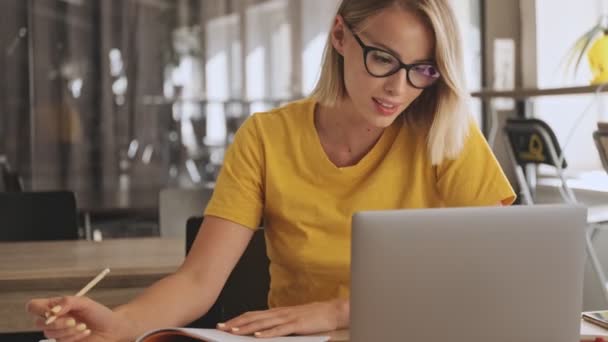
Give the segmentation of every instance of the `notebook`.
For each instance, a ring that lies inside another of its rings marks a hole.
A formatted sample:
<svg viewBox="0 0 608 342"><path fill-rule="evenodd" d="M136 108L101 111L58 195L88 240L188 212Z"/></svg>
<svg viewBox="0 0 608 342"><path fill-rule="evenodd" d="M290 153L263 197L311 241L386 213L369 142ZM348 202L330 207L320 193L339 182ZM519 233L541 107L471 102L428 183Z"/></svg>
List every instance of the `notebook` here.
<svg viewBox="0 0 608 342"><path fill-rule="evenodd" d="M219 330L213 329L174 328L166 328L151 331L138 338L135 342L160 342L177 341L176 337L184 337L178 341L191 342L199 341L202 342L249 342L253 341L258 342L262 341L267 342L324 342L329 341L329 336L295 336L271 338L266 338L262 339L249 336L242 336L230 334Z"/></svg>

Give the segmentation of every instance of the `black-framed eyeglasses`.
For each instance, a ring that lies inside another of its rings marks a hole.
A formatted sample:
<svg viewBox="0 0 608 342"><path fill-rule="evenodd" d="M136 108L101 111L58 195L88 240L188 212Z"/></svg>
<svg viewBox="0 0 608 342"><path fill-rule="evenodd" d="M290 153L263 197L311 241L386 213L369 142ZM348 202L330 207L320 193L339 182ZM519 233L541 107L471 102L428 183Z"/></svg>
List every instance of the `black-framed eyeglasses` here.
<svg viewBox="0 0 608 342"><path fill-rule="evenodd" d="M346 26L351 32L363 51L363 57L365 68L370 75L378 78L391 76L403 68L406 70L407 80L410 85L418 89L424 89L433 85L440 78L440 74L434 63L428 62L422 62L410 64L406 64L402 62L391 53L382 49L366 45L347 23Z"/></svg>

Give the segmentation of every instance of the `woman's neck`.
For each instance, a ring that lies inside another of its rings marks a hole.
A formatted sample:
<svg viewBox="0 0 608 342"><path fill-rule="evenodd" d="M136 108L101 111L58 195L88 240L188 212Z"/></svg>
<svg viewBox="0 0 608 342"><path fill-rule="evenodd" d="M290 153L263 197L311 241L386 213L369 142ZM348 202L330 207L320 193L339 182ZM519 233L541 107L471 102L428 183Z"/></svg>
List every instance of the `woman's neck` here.
<svg viewBox="0 0 608 342"><path fill-rule="evenodd" d="M356 114L354 106L349 100L342 100L334 106L330 107L318 104L315 111L315 126L322 145L329 158L338 166L345 166L354 165L370 151L382 135L384 128L375 127L366 122L363 118Z"/></svg>

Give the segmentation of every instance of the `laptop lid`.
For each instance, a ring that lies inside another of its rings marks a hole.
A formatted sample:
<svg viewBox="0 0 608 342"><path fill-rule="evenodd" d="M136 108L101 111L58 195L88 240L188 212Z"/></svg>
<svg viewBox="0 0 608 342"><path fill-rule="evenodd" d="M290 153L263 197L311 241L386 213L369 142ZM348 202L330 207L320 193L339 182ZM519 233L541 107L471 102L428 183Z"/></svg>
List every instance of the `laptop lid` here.
<svg viewBox="0 0 608 342"><path fill-rule="evenodd" d="M586 217L586 208L556 205L552 206L527 206L435 209L364 212L354 214L352 236L351 311L351 342L388 341L491 341L496 342L535 341L570 342L579 340Z"/></svg>

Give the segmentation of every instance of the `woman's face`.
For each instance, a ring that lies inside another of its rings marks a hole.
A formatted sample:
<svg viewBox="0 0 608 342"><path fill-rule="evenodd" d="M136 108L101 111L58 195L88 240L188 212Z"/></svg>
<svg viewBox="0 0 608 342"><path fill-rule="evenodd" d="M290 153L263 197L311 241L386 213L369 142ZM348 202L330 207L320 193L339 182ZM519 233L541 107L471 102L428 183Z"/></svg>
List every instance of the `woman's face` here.
<svg viewBox="0 0 608 342"><path fill-rule="evenodd" d="M332 32L332 43L335 49L344 57L344 79L348 98L352 103L355 110L355 115L364 122L374 127L381 128L390 126L397 116L402 112L421 94L422 90L415 87L407 81L407 71L403 68L391 75L384 77L373 77L368 70L379 72L370 63L377 61L376 67L382 71L383 63L388 65L390 58L397 57L390 62L393 66L400 63L411 64L433 60L434 42L434 34L425 22L414 13L395 5L387 8L375 15L366 19L360 26L364 31L352 32L340 16L336 18ZM375 55L368 55L367 62L368 67L364 64L363 48L354 35L366 46L389 52L391 56L379 52ZM424 75L438 76L435 68L422 71ZM410 71L410 79L415 75Z"/></svg>

